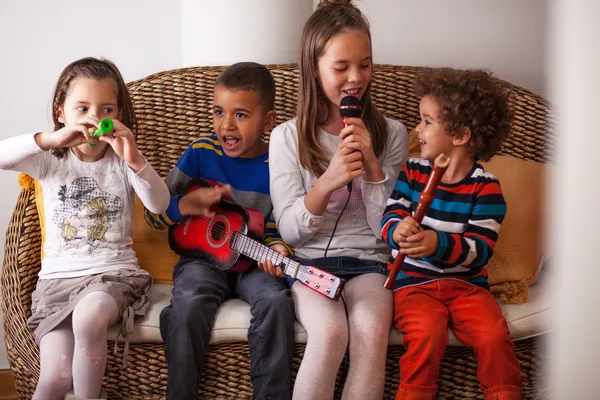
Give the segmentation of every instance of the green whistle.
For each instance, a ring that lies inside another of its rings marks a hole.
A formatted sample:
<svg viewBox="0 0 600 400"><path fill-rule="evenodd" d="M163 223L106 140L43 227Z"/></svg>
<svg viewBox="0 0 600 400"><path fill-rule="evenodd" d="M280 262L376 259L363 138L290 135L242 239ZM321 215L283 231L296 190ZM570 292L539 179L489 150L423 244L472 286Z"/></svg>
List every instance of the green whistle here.
<svg viewBox="0 0 600 400"><path fill-rule="evenodd" d="M90 133L90 136L98 139L101 136L112 132L114 128L114 124L112 120L108 118L103 118L100 122L99 126L95 131ZM96 146L96 144L89 142L88 143L91 147Z"/></svg>

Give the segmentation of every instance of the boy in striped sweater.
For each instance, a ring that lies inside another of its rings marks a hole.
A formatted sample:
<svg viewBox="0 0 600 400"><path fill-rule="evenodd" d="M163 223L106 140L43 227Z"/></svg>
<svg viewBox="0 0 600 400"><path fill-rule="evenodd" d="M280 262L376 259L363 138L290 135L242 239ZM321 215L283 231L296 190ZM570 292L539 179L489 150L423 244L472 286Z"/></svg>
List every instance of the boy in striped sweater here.
<svg viewBox="0 0 600 400"><path fill-rule="evenodd" d="M406 352L400 359L400 386L395 399L435 399L439 367L447 344L449 327L461 342L474 350L478 363L478 377L486 399L521 399L521 380L519 367L505 318L489 289L485 267L492 254L507 209L498 180L477 162L490 159L499 149L510 128L511 113L506 92L483 71L462 71L445 68L425 70L416 80L416 91L421 98L420 107L421 123L416 127L420 148L420 158L411 158L403 168L385 209L382 221L382 238L392 247L392 259L399 253L407 255L394 286L394 325L402 333ZM442 153L450 157L451 161L435 193L433 202L420 225L411 217L432 171L433 160Z"/></svg>
<svg viewBox="0 0 600 400"><path fill-rule="evenodd" d="M206 354L218 308L227 298L238 297L250 304L252 315L248 336L254 399L291 399L291 374L294 338L294 307L291 293L284 280L255 268L242 273L222 270L205 258L182 257L174 268L173 274L174 288L170 305L163 309L160 316L160 331L165 344L168 368L167 399L179 400L198 399L198 379L204 368ZM171 200L166 212L158 215L146 210L145 217L148 224L157 229L164 229L192 216L212 217L210 206L219 202L223 196L230 196L238 205L259 210L265 218L264 244L281 254L288 255L289 250L277 232L271 214L273 208L270 196L268 144L262 140L263 133L272 128L275 122L275 82L269 70L260 64L245 62L229 66L216 80L212 110L214 135L201 138L191 144L165 180L171 192ZM189 182L199 178L221 185L216 187L197 189L187 194L182 194ZM265 261L269 268L273 268L271 261Z"/></svg>

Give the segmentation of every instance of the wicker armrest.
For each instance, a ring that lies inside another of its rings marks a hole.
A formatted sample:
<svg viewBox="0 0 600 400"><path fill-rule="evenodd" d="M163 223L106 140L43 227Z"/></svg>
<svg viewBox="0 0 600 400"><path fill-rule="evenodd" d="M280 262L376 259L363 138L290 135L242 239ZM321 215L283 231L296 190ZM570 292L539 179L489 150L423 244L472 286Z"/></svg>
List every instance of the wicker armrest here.
<svg viewBox="0 0 600 400"><path fill-rule="evenodd" d="M34 290L36 285L40 268L41 234L39 221L35 201L35 193L33 189L23 189L19 196L6 233L4 257L2 268L1 284L2 290L2 309L4 316L5 341L8 358L15 381L30 381L31 384L17 385L17 391L20 398L31 398L39 376L39 352L32 333L26 326L27 319L31 314L31 294Z"/></svg>

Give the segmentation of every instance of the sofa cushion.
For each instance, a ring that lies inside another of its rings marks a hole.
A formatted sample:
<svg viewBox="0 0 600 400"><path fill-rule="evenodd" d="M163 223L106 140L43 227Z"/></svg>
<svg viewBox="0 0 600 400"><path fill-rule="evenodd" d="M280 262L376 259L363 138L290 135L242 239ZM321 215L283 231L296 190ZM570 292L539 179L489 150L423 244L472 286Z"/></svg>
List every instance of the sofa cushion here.
<svg viewBox="0 0 600 400"><path fill-rule="evenodd" d="M511 338L516 341L545 333L550 330L549 313L550 303L548 294L546 278L530 288L529 300L525 303L520 305L508 304L501 304L502 311L506 318L511 332ZM210 343L214 344L232 342L247 341L247 334L251 318L250 308L248 304L238 299L232 299L225 302L218 311ZM170 303L172 285L164 284L155 284L150 295L151 305L146 316L136 321L134 331L129 338L131 342L162 342L159 330L159 316L162 309ZM296 321L296 343L306 343L307 335L303 327ZM392 327L390 334L390 344L402 344L402 335ZM119 332L120 324L109 328L109 339L114 340ZM458 346L463 345L450 333L449 345Z"/></svg>
<svg viewBox="0 0 600 400"><path fill-rule="evenodd" d="M485 169L493 174L499 179L507 206L507 214L502 224L493 257L489 260L488 269L489 281L492 286L492 291L501 295L502 299L507 302L519 303L527 299L527 292L522 293L517 289L520 283L525 288L535 282L548 255L546 251L544 232L548 231L544 228L545 217L544 200L546 191L545 182L549 166L538 162L520 159L512 156L499 155L494 157L488 162L482 163Z"/></svg>
<svg viewBox="0 0 600 400"><path fill-rule="evenodd" d="M136 253L138 260L140 266L151 274L155 283L172 284L172 274L174 266L179 261L179 256L172 251L168 242L168 230L157 230L150 227L145 221L143 204L136 194L134 204L133 225L132 229L133 249Z"/></svg>

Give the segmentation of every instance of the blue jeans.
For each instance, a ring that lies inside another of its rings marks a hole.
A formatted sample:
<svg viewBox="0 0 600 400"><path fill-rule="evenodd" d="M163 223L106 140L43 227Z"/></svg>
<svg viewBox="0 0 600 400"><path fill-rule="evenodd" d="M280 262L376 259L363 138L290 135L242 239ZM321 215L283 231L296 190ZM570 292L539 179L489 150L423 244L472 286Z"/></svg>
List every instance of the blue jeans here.
<svg viewBox="0 0 600 400"><path fill-rule="evenodd" d="M325 263L322 257L319 258L311 259L295 259L303 265L316 267L346 280L350 279L356 276L368 273L378 273L387 275L387 265L388 264L372 260L364 260L352 257L326 257ZM285 279L290 288L296 279L286 276Z"/></svg>
<svg viewBox="0 0 600 400"><path fill-rule="evenodd" d="M241 274L232 273L220 270L204 259L188 259L182 258L175 267L173 274L174 285L172 302L160 314L160 331L165 344L168 368L167 399L179 400L198 399L198 379L203 370L208 346L218 307L227 299L236 295L250 304L252 317L248 334L248 341L251 363L251 377L253 385L253 399L291 399L291 374L293 350L295 336L294 325L295 318L293 300L290 291L282 279L269 275L257 268Z"/></svg>

